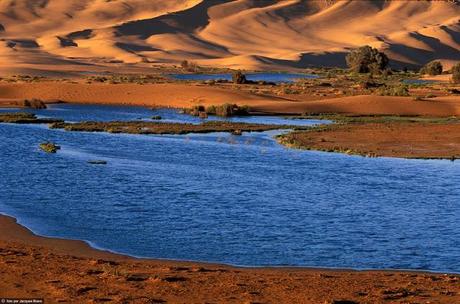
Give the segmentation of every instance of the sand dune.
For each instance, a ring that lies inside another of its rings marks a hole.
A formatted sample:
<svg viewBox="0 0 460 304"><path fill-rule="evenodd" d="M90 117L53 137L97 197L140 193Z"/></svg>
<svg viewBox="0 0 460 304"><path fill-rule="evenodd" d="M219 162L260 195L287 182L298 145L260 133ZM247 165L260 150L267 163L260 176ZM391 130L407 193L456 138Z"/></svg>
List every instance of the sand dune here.
<svg viewBox="0 0 460 304"><path fill-rule="evenodd" d="M66 0L2 0L0 4L0 58L3 64L0 70L3 74L46 71L56 72L82 70L81 65L85 64L86 71L115 70L125 66L137 66L147 69L154 63L177 63L184 59L193 60L203 65L257 69L273 69L302 68L312 65L343 65L345 53L351 48L367 44L377 47L387 52L396 66L418 65L434 59L441 59L449 66L460 59L460 4L455 1L420 1L294 0L272 1L240 0L176 0L172 1L152 0Z"/></svg>

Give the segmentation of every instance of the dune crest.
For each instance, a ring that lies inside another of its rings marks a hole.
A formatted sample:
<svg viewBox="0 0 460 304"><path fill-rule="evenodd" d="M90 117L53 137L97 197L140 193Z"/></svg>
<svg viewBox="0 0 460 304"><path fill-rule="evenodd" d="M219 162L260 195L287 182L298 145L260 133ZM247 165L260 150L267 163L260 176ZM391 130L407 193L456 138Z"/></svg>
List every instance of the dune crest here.
<svg viewBox="0 0 460 304"><path fill-rule="evenodd" d="M440 59L449 67L460 58L460 3L456 1L418 1L296 0L273 1L241 0L174 0L170 1L154 0L2 0L0 4L0 56L3 63L0 72L104 70L118 69L126 64L147 68L156 63L168 63L175 64L185 59L195 61L203 65L257 69L280 69L343 65L346 52L350 49L367 44L385 51L397 66L420 65L434 59Z"/></svg>

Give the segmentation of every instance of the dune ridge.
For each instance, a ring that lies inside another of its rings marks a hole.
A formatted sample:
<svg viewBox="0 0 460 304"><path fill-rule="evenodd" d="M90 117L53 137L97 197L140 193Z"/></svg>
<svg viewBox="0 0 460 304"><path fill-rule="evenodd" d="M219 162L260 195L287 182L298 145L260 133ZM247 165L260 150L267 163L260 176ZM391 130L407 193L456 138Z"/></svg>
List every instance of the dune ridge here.
<svg viewBox="0 0 460 304"><path fill-rule="evenodd" d="M456 1L416 1L296 0L274 1L240 0L177 0L171 1L149 0L67 0L3 0L0 4L0 57L3 63L0 69L1 74L50 72L102 71L136 67L147 69L156 63L176 64L184 59L192 60L204 65L250 69L293 69L311 66L344 65L344 55L349 49L367 44L385 51L393 61L394 66L410 66L422 64L434 59L440 59L449 67L460 58L460 3Z"/></svg>

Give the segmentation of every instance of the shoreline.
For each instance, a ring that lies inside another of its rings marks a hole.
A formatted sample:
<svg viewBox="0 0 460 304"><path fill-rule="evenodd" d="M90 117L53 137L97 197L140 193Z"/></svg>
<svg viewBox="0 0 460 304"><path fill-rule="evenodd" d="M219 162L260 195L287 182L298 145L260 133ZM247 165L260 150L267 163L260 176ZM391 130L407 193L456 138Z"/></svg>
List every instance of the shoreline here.
<svg viewBox="0 0 460 304"><path fill-rule="evenodd" d="M323 97L301 94L280 95L272 94L263 94L252 91L250 86L214 86L198 84L169 83L147 84L105 84L68 83L45 81L34 83L0 83L0 106L7 105L19 100L30 99L39 99L45 101L60 101L66 103L116 105L125 106L134 106L176 108L190 108L198 105L207 106L227 103L236 104L240 106L249 106L252 112L262 113L266 115L319 114L325 114L382 115L423 116L443 117L460 116L460 96L442 96L421 100L416 100L412 97L402 97L371 95L360 95L333 97L334 96Z"/></svg>
<svg viewBox="0 0 460 304"><path fill-rule="evenodd" d="M284 270L330 271L337 272L395 272L444 275L460 275L460 271L456 272L428 270L422 269L402 269L380 268L357 268L329 267L282 265L265 265L261 266L253 265L239 265L216 262L164 258L144 257L131 255L92 245L90 241L86 240L73 239L45 236L36 233L25 225L20 223L16 217L0 212L0 230L10 231L6 235L0 236L0 241L13 241L30 245L38 245L60 251L61 253L84 257L103 257L124 260L151 261L171 263L200 264L204 266L209 266L226 267L238 269L255 270L259 269Z"/></svg>
<svg viewBox="0 0 460 304"><path fill-rule="evenodd" d="M46 302L55 303L67 298L71 303L92 302L106 302L119 303L125 301L138 304L146 295L160 303L201 303L207 301L238 303L262 302L267 303L279 303L285 301L292 303L336 303L333 301L352 301L346 303L382 303L403 300L433 300L439 303L452 303L460 300L460 274L431 272L414 270L362 270L280 266L264 267L242 267L223 264L188 261L138 258L93 248L85 241L71 240L46 237L34 234L31 230L19 224L15 218L0 213L0 230L6 231L0 235L0 265L4 265L0 282L0 297L33 297L44 298Z"/></svg>

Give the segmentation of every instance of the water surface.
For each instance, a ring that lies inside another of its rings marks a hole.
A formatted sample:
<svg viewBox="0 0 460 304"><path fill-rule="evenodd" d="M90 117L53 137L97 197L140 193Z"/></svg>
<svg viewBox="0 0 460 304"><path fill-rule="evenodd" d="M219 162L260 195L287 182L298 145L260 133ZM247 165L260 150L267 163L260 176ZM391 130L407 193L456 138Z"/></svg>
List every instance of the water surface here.
<svg viewBox="0 0 460 304"><path fill-rule="evenodd" d="M206 261L243 265L281 265L331 267L416 269L460 272L460 162L411 160L384 158L366 158L338 154L286 149L272 140L277 131L258 133L244 133L242 137L221 133L164 136L69 132L49 129L45 126L0 124L0 211L16 217L35 232L43 235L86 240L95 246L135 256ZM61 117L72 121L87 120L117 120L146 119L158 113L142 108L99 106L56 105L47 110L36 111L40 116ZM56 155L41 153L37 144L50 139L63 147ZM161 112L168 119L194 122L196 118L165 109ZM90 165L86 162L93 159L108 160L107 166ZM279 118L248 117L259 122Z"/></svg>
<svg viewBox="0 0 460 304"><path fill-rule="evenodd" d="M247 80L256 81L263 81L279 83L282 82L293 82L297 79L310 79L319 78L319 75L309 74L283 73L249 73L245 75ZM214 80L232 80L232 75L229 73L222 74L173 74L169 76L179 80L193 80L197 81Z"/></svg>

